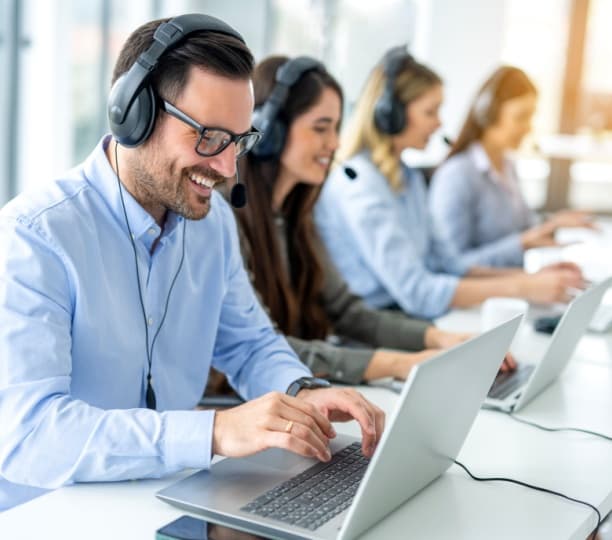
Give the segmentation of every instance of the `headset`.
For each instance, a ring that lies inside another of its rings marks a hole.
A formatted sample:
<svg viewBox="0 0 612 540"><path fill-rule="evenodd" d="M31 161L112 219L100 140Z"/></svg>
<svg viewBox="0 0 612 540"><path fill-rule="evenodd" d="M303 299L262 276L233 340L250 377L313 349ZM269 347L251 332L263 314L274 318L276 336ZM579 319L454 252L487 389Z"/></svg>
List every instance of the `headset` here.
<svg viewBox="0 0 612 540"><path fill-rule="evenodd" d="M395 91L395 84L398 74L403 66L406 62L415 63L413 57L408 53L406 45L401 45L390 49L385 55L383 59L383 68L386 79L385 85L382 93L375 103L374 112L374 120L376 128L382 133L390 135L395 135L401 133L407 125L405 106L397 97Z"/></svg>
<svg viewBox="0 0 612 540"><path fill-rule="evenodd" d="M118 78L111 89L107 106L109 124L112 135L122 146L135 147L144 143L152 133L158 109L156 93L150 82L151 75L156 68L160 58L165 52L174 47L192 33L206 31L225 34L233 37L245 44L243 37L235 30L224 22L214 17L201 14L185 14L160 24L153 35L153 42L147 50L141 53L129 70Z"/></svg>
<svg viewBox="0 0 612 540"><path fill-rule="evenodd" d="M494 106L494 101L503 80L508 72L508 69L501 67L497 71L485 85L476 97L472 107L472 115L475 122L481 129L485 129L496 121L499 111L499 106Z"/></svg>
<svg viewBox="0 0 612 540"><path fill-rule="evenodd" d="M157 113L157 100L156 93L150 82L151 74L155 69L161 56L191 33L202 31L208 31L229 35L244 43L242 36L221 20L201 14L186 14L160 24L153 35L153 42L148 49L141 54L127 72L117 79L111 90L108 102L108 116L111 132L116 141L114 155L120 199L130 242L133 250L139 299L145 330L145 344L148 367L146 378L146 404L149 409L157 409L157 401L152 381L152 362L155 343L166 319L172 292L183 265L185 255L186 219L183 223L182 248L181 257L168 292L162 317L149 348L149 331L142 290L136 245L128 219L119 172L118 151L118 144L128 147L135 147L143 144L152 133ZM242 198L242 206L246 201L244 186L240 185L238 196L233 195L238 182L232 191L232 199Z"/></svg>
<svg viewBox="0 0 612 540"><path fill-rule="evenodd" d="M301 56L289 60L280 66L276 71L275 84L272 91L263 104L255 109L253 117L253 126L263 133L262 139L251 149L251 154L263 160L276 158L281 152L285 143L287 131L287 124L278 117L279 112L286 103L290 88L307 72L313 70L325 71L324 65L316 59L306 56Z"/></svg>

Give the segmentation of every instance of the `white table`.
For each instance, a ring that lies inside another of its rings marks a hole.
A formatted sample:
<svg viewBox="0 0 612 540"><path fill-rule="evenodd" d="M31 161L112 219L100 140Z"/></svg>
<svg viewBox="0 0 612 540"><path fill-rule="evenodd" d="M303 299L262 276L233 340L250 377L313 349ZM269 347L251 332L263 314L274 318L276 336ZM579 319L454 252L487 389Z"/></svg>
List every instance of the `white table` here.
<svg viewBox="0 0 612 540"><path fill-rule="evenodd" d="M503 483L481 483L470 480L461 469L454 465L448 472L369 531L364 537L369 539L420 538L512 539L527 538L584 539L595 524L594 511L550 495ZM483 410L479 414L458 459L467 465L475 474L483 476L507 476L560 491L595 504L605 516L612 508L612 443L578 433L548 433L520 424L501 414ZM0 539L31 540L39 538L63 540L153 539L155 530L185 512L157 500L154 495L156 491L187 475L190 470L162 480L77 485L57 490L0 515ZM569 367L558 381L521 411L519 416L548 425L581 427L612 434L612 333L601 336L590 335L582 340ZM441 325L448 328L476 327L478 316L476 311L454 312L442 320ZM398 396L385 389L363 388L368 397L388 411L392 410ZM342 431L358 434L355 424L342 426Z"/></svg>

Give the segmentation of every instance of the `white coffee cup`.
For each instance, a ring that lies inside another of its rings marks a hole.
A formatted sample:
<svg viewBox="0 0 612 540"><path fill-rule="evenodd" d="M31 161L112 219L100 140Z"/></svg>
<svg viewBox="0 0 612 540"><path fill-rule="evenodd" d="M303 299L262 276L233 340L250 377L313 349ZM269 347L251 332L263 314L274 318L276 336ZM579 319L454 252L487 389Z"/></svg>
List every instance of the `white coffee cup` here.
<svg viewBox="0 0 612 540"><path fill-rule="evenodd" d="M493 297L488 299L482 304L481 313L481 331L487 331L517 316L522 314L526 316L529 308L528 302L522 299L499 297Z"/></svg>

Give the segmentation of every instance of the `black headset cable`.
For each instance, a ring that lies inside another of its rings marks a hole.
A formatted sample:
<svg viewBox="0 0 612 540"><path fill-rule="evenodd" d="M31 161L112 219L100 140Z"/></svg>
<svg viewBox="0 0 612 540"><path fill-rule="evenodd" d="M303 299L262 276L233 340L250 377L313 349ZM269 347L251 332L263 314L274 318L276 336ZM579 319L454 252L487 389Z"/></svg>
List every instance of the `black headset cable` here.
<svg viewBox="0 0 612 540"><path fill-rule="evenodd" d="M454 463L460 467L474 480L481 482L503 482L512 483L524 487L545 493L554 495L575 503L581 504L591 509L596 513L597 519L597 523L590 537L595 538L600 527L602 519L601 514L595 505L585 501L571 497L562 493L546 488L530 484L519 480L503 477L479 477L474 474L461 462L454 460Z"/></svg>
<svg viewBox="0 0 612 540"><path fill-rule="evenodd" d="M133 249L138 289L139 299L142 312L145 331L145 344L147 356L148 368L147 378L146 401L147 408L155 410L157 405L155 393L152 384L152 377L151 373L153 352L155 343L167 316L170 298L175 284L183 265L185 253L186 220L184 217L183 226L182 251L180 262L169 289L162 318L152 341L151 347L149 349L149 333L148 324L142 291L137 252L133 234L129 224L119 172L118 159L118 144L115 140L114 158L120 197L121 202L129 238Z"/></svg>

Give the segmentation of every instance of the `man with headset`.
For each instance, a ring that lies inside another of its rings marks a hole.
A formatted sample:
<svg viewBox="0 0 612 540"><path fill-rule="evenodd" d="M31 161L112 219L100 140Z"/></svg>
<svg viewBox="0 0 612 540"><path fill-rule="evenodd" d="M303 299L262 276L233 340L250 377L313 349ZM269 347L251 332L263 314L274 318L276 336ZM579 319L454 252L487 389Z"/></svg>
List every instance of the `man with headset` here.
<svg viewBox="0 0 612 540"><path fill-rule="evenodd" d="M208 468L213 454L239 457L274 446L323 460L330 459L328 443L334 432L330 421L356 419L362 428L364 453L370 456L381 436L384 413L353 390L328 388L327 382L313 378L274 329L256 300L243 267L231 209L212 188L235 177L236 160L257 142L259 135L251 130L253 59L241 36L223 22L203 15L186 15L167 21L154 21L141 26L128 39L117 60L108 107L111 130L85 162L36 193L18 196L0 212L0 499L0 509L11 507L51 488L79 481L109 481L162 476L186 467ZM250 402L220 413L193 410L200 397L211 365L226 373L232 385ZM245 197L238 183L232 203L242 205Z"/></svg>

